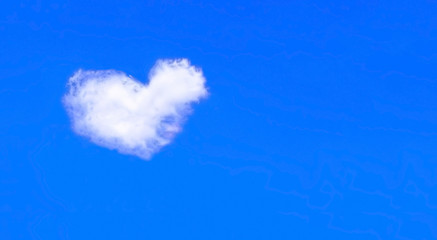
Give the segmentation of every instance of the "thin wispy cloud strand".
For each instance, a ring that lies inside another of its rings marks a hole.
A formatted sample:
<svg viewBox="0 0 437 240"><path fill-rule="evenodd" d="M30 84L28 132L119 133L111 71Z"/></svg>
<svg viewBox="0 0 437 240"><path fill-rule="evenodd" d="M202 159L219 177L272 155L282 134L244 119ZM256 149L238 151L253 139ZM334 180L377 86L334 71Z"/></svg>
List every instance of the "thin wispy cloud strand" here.
<svg viewBox="0 0 437 240"><path fill-rule="evenodd" d="M78 134L87 138L98 145L119 151L120 153L135 155L144 159L148 159L161 148L171 142L175 134L179 132L186 117L191 111L192 104L197 102L209 94L205 86L206 81L201 70L191 65L187 59L179 59L175 60L158 60L149 75L149 83L145 84L138 81L122 72L111 70L92 71L78 70L68 81L68 90L62 100L71 120L73 130Z"/></svg>

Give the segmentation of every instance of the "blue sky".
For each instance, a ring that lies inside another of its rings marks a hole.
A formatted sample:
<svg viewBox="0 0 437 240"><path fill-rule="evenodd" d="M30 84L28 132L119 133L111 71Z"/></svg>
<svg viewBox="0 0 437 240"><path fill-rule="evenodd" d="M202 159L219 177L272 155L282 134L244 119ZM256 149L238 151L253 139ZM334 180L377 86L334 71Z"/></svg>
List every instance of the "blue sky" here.
<svg viewBox="0 0 437 240"><path fill-rule="evenodd" d="M326 3L311 1L234 1L230 2L170 1L3 1L0 5L0 239L437 239L437 43L437 3L433 1L333 1ZM165 146L148 161L101 147L74 133L62 102L68 80L78 69L93 70L116 69L147 83L149 71L159 58L188 58L192 64L202 68L209 94L208 98L193 106L193 111L171 144Z"/></svg>

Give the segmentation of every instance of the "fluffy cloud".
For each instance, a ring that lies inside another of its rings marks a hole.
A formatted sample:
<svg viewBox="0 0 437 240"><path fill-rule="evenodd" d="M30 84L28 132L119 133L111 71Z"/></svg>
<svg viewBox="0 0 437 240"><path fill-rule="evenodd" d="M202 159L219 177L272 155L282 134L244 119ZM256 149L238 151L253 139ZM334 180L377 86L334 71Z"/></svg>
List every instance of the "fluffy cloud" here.
<svg viewBox="0 0 437 240"><path fill-rule="evenodd" d="M207 96L208 92L205 86L205 79L201 70L190 65L188 59L179 59L175 60L159 60L149 73L149 82L147 86L122 72L112 70L92 71L78 70L68 81L68 90L63 99L64 105L71 119L73 130L78 134L101 146L117 150L121 153L135 155L144 159L148 159L162 147L170 143L175 134L181 130L181 125L186 117L190 113L192 104Z"/></svg>

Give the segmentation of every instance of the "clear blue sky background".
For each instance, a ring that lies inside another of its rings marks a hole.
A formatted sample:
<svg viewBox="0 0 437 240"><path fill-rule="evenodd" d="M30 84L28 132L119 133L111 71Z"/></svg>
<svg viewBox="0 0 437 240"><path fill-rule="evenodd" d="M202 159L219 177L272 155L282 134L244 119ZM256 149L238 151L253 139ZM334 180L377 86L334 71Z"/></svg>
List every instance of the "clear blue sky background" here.
<svg viewBox="0 0 437 240"><path fill-rule="evenodd" d="M305 1L231 1L227 3L192 1L19 1L5 0L0 5L0 239L355 239L437 239L437 1L332 1L328 3ZM118 69L146 83L149 70L157 58L186 57L203 68L211 96L196 106L182 133L150 161L145 161L97 146L74 134L61 102L67 79L77 69Z"/></svg>

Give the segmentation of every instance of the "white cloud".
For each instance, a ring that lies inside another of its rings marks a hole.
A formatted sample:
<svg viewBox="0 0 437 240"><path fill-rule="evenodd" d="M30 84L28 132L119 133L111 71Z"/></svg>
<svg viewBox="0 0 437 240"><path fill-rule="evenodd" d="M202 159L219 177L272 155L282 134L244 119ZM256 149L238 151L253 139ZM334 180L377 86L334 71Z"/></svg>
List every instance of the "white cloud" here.
<svg viewBox="0 0 437 240"><path fill-rule="evenodd" d="M78 134L101 146L117 150L121 153L135 155L144 159L148 159L162 147L170 143L175 134L181 130L181 126L186 116L191 110L192 103L197 102L208 94L205 84L205 79L201 70L190 65L188 59L179 59L175 60L159 60L149 73L149 82L147 86L122 72L112 70L92 71L78 70L68 81L68 92L64 95L63 102L72 122L72 128Z"/></svg>

